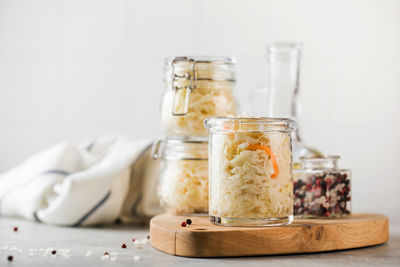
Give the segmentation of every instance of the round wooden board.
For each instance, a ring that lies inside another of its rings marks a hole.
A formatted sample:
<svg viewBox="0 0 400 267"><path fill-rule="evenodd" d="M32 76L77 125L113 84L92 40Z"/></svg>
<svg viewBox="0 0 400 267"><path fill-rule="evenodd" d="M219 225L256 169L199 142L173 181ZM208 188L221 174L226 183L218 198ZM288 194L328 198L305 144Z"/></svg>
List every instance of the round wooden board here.
<svg viewBox="0 0 400 267"><path fill-rule="evenodd" d="M376 245L385 243L389 239L388 226L388 219L385 215L371 214L354 214L344 219L295 219L291 225L270 227L227 227L214 225L210 223L207 216L191 216L192 224L187 227L182 227L180 223L189 217L166 214L161 214L151 219L150 226L151 243L156 249L172 255L192 257L218 257L241 256L305 253L349 249Z"/></svg>

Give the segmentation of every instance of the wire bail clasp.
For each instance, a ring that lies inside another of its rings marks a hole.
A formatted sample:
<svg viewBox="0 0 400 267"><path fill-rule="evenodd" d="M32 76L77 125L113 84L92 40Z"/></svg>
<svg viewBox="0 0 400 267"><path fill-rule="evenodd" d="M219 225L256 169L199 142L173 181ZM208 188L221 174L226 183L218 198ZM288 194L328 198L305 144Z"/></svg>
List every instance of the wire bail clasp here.
<svg viewBox="0 0 400 267"><path fill-rule="evenodd" d="M195 59L187 57L176 57L171 61L172 67L172 72L171 81L172 87L174 91L174 95L172 115L175 116L182 116L187 114L189 105L190 97L191 92L196 88L197 74L195 70L195 66L196 62ZM175 72L176 62L185 62L190 65L190 71L183 74L178 74ZM184 99L183 106L177 106L177 100L180 96L179 94L180 90L185 90L182 92L184 95Z"/></svg>
<svg viewBox="0 0 400 267"><path fill-rule="evenodd" d="M163 146L164 142L161 140L156 140L152 145L151 154L152 158L156 160L160 158L162 155Z"/></svg>

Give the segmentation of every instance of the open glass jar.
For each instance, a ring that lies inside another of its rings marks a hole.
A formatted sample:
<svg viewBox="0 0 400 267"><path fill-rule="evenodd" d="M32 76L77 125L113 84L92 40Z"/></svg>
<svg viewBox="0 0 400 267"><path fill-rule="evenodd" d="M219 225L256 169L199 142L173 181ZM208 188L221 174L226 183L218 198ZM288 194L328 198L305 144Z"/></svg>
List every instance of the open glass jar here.
<svg viewBox="0 0 400 267"><path fill-rule="evenodd" d="M165 141L159 141L154 144L152 154L154 159L162 158L158 190L158 194L161 204L167 212L174 214L183 214L208 213L208 142L200 141L191 141L168 139Z"/></svg>
<svg viewBox="0 0 400 267"><path fill-rule="evenodd" d="M291 134L295 127L294 121L289 119L265 118L235 118L213 117L205 120L204 125L210 133L209 146L210 191L209 206L210 221L219 225L246 226L257 226L290 224L293 219L293 198Z"/></svg>
<svg viewBox="0 0 400 267"><path fill-rule="evenodd" d="M342 217L351 214L351 174L350 170L344 169L338 169L338 162L339 156L328 156L316 158L301 158L303 169L294 170L294 213L296 217L305 218L313 218L315 217L322 218Z"/></svg>
<svg viewBox="0 0 400 267"><path fill-rule="evenodd" d="M235 83L235 75L234 70L235 62L232 58L216 57L175 57L166 59L164 75L165 73L165 78L166 90L162 98L161 105L161 117L162 127L166 134L170 136L202 137L206 139L207 133L203 126L204 119L211 116L227 116L236 114L237 105L233 94L233 90Z"/></svg>

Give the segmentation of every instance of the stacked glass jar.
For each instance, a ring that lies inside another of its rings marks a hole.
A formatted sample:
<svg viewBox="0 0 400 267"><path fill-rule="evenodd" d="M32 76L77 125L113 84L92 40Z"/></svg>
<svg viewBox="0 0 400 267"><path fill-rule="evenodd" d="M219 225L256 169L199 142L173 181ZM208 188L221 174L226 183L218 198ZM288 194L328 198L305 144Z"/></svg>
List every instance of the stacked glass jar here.
<svg viewBox="0 0 400 267"><path fill-rule="evenodd" d="M161 118L162 128L166 134L165 140L156 142L153 146L153 158L160 158L162 162L158 192L161 203L169 213L179 214L208 213L208 134L203 125L204 119L214 116L236 116L237 106L233 91L235 83L235 59L222 57L175 57L166 59L164 71L165 90L161 103Z"/></svg>

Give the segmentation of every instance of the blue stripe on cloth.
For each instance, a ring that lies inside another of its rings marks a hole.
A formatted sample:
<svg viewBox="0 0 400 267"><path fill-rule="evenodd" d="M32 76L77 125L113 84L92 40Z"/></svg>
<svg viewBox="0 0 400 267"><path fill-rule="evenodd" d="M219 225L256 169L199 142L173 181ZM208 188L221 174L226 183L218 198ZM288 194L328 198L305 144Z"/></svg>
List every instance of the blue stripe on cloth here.
<svg viewBox="0 0 400 267"><path fill-rule="evenodd" d="M36 222L41 222L41 221L38 216L37 213L37 212L36 210L33 214L33 216Z"/></svg>
<svg viewBox="0 0 400 267"><path fill-rule="evenodd" d="M43 175L50 174L55 174L65 176L67 176L71 173L62 170L58 170L54 169L55 170L48 170L41 173L32 177L29 179L17 185L16 185L5 192L0 196L0 214L1 216L1 211L2 203L3 199L9 194L25 186L26 186L34 181L38 178Z"/></svg>
<svg viewBox="0 0 400 267"><path fill-rule="evenodd" d="M70 174L70 173L65 171L59 170L49 170L44 172L43 172L40 174L38 175L49 174L58 174L66 176Z"/></svg>
<svg viewBox="0 0 400 267"><path fill-rule="evenodd" d="M91 151L95 144L96 143L95 140L92 140L86 148L87 151Z"/></svg>
<svg viewBox="0 0 400 267"><path fill-rule="evenodd" d="M111 191L109 191L95 206L91 209L80 219L74 224L71 226L75 227L79 226L91 215L102 205L105 203L110 196L111 195Z"/></svg>

